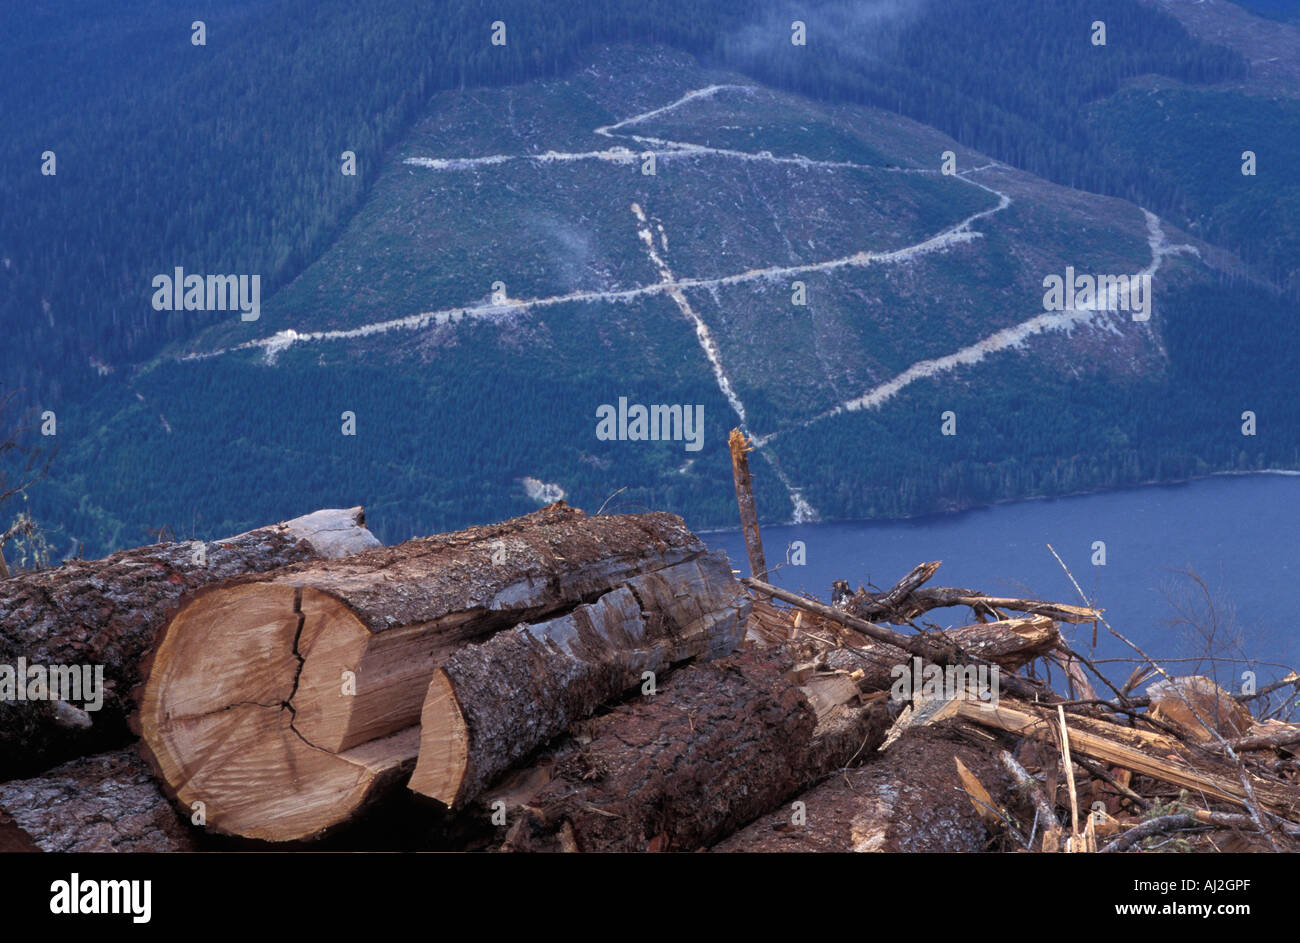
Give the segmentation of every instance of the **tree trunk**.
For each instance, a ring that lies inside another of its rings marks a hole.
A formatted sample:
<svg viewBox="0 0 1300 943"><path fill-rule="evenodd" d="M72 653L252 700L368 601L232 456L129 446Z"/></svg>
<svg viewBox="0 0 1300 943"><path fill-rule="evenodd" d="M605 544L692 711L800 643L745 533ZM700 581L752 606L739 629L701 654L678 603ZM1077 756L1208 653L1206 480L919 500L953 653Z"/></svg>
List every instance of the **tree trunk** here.
<svg viewBox="0 0 1300 943"><path fill-rule="evenodd" d="M311 838L350 820L366 803L409 775L418 752L420 715L433 674L455 649L523 621L565 612L599 597L632 578L699 558L707 549L674 514L591 517L560 503L521 518L363 553L338 561L297 565L212 589L189 599L171 621L151 657L136 723L160 780L182 808L204 801L208 825L214 831L271 841Z"/></svg>
<svg viewBox="0 0 1300 943"><path fill-rule="evenodd" d="M690 665L673 674L655 695L639 697L582 726L589 743L557 763L550 780L526 802L503 846L512 851L611 851L692 850L705 847L805 789L835 769L867 755L883 739L888 718L882 704L856 705L856 685L841 686L842 696L823 699L820 722L814 696L785 676L790 664L782 651L752 651L707 663Z"/></svg>
<svg viewBox="0 0 1300 943"><path fill-rule="evenodd" d="M131 748L73 760L33 778L0 784L0 819L5 812L42 852L166 852L195 850L191 836L149 774L148 767Z"/></svg>
<svg viewBox="0 0 1300 943"><path fill-rule="evenodd" d="M461 806L514 764L541 745L645 681L645 673L658 674L685 660L715 658L732 652L743 635L750 600L734 579L726 555L719 552L654 573L637 577L593 603L557 619L500 633L485 643L460 649L433 676L422 713L420 757L409 788L453 807Z"/></svg>
<svg viewBox="0 0 1300 943"><path fill-rule="evenodd" d="M129 738L125 720L133 706L132 689L140 681L140 661L183 594L237 576L378 546L379 542L364 527L364 512L360 509L323 511L216 542L174 542L121 551L96 561L74 560L52 570L17 574L0 583L0 780L34 773L63 759L119 745ZM18 700L16 687L26 692L28 678L17 677L20 658L26 675L34 669L43 675L50 666L76 668L77 688L102 669L102 704L94 710L92 691L57 692L74 696ZM69 704L70 700L92 701L84 710Z"/></svg>
<svg viewBox="0 0 1300 943"><path fill-rule="evenodd" d="M759 818L710 849L716 852L975 852L984 850L990 835L967 791L955 762L960 759L992 794L995 805L1005 804L1011 792L1010 778L985 751L961 742L952 732L941 728L913 728L882 754L873 755L864 765L832 778L797 797L804 805L797 819L788 806Z"/></svg>

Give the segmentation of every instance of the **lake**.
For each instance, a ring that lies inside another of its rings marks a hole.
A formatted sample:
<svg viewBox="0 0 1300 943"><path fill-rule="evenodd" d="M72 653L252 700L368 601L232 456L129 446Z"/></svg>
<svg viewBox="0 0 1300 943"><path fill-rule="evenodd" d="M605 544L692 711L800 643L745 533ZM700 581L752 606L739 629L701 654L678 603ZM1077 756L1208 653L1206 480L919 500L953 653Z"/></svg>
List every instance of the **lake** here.
<svg viewBox="0 0 1300 943"><path fill-rule="evenodd" d="M769 568L784 562L794 541L804 542L806 564L782 566L772 579L776 584L829 601L831 584L836 578L885 590L921 561L940 560L944 563L928 585L972 588L991 594L1081 604L1080 596L1046 546L1051 544L1112 626L1176 673L1203 672L1238 691L1242 670L1255 670L1260 684L1286 673L1279 665L1300 665L1293 595L1300 570L1300 476L1283 474L1216 476L1185 483L1004 504L978 510L903 520L767 526L762 535ZM1099 625L1096 654L1111 680L1122 685L1130 670L1135 653ZM1204 637L1188 623L1210 624L1205 595L1185 572L1189 567L1205 581L1217 618L1215 667L1198 659L1207 649ZM743 539L738 530L703 534L710 546L726 549L734 567L748 575ZM1092 625L1061 627L1074 648L1092 658ZM933 610L924 618L943 627L972 621L968 608ZM1104 541L1105 565L1094 565L1094 542Z"/></svg>

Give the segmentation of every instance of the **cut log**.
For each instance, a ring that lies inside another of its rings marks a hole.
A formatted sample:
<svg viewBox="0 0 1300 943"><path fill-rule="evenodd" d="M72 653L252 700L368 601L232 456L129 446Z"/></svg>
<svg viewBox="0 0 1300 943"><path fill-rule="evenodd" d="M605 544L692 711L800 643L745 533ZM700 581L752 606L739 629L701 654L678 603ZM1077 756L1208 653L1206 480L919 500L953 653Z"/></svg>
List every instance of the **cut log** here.
<svg viewBox="0 0 1300 943"><path fill-rule="evenodd" d="M986 752L972 747L945 727L911 728L886 753L875 753L869 762L830 779L797 797L803 804L802 817L796 820L788 804L759 818L710 849L717 852L976 852L984 850L990 835L969 796L956 764L960 761L988 791L990 804L1000 808L1010 800L1010 778Z"/></svg>
<svg viewBox="0 0 1300 943"><path fill-rule="evenodd" d="M692 850L708 846L750 820L789 799L838 768L866 756L883 737L889 718L883 704L825 703L820 721L808 694L783 675L790 666L780 650L762 650L686 667L672 674L655 696L641 696L583 725L590 742L555 765L550 780L528 802L512 826L503 847L515 851L613 851Z"/></svg>
<svg viewBox="0 0 1300 943"><path fill-rule="evenodd" d="M0 783L0 820L6 815L44 852L168 852L196 850L190 833L149 775L148 767L132 748L69 761L33 778Z"/></svg>
<svg viewBox="0 0 1300 943"><path fill-rule="evenodd" d="M9 696L0 698L0 780L35 773L63 759L120 745L129 739L125 719L133 708L132 689L139 681L140 661L184 593L243 574L264 572L293 563L323 559L380 545L364 526L364 511L359 507L348 510L327 510L216 542L174 542L121 551L96 561L74 560L52 570L17 574L0 583L0 665L15 671L21 657L29 672L32 667L72 666L102 669L103 699L98 709L84 710L59 699L22 701Z"/></svg>
<svg viewBox="0 0 1300 943"><path fill-rule="evenodd" d="M315 564L298 565L213 588L186 601L153 651L135 722L160 780L182 808L204 801L209 829L273 842L312 838L351 819L374 797L407 777L418 754L420 713L434 672L456 648L532 618L562 613L594 600L634 577L696 559L707 550L676 516L665 514L590 517L560 503L521 518Z"/></svg>
<svg viewBox="0 0 1300 943"><path fill-rule="evenodd" d="M657 675L686 660L716 658L730 653L740 641L749 612L749 598L735 581L726 555L719 552L633 579L595 602L556 619L499 633L483 644L460 649L432 676L422 714L420 758L408 786L451 807L460 807L527 754L608 703L617 700L643 682L645 671Z"/></svg>

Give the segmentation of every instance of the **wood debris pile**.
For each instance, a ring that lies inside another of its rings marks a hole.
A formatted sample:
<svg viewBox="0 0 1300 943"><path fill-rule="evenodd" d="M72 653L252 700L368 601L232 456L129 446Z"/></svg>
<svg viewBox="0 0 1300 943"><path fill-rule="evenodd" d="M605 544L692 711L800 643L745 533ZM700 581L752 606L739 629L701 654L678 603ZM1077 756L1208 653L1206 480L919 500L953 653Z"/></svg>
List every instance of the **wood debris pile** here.
<svg viewBox="0 0 1300 943"><path fill-rule="evenodd" d="M728 561L667 513L591 516L560 503L518 519L380 548L359 511L326 512L210 545L202 560L182 545L153 547L0 581L0 660L98 659L110 681L103 718L70 704L10 703L0 757L45 758L36 775L15 761L0 769L0 850L191 850L221 847L389 847L521 851L1119 851L1151 848L1295 850L1300 844L1300 727L1250 713L1276 691L1294 697L1300 678L1294 674L1251 695L1231 695L1204 677L1170 677L1153 661L1118 685L1065 643L1060 625L1105 622L1099 609L929 585L940 564L924 562L884 593L835 587L831 606L770 584L752 503L740 500L753 576L737 580ZM971 613L966 623L940 630L918 619L940 608ZM748 488L744 441L732 440L738 487Z"/></svg>

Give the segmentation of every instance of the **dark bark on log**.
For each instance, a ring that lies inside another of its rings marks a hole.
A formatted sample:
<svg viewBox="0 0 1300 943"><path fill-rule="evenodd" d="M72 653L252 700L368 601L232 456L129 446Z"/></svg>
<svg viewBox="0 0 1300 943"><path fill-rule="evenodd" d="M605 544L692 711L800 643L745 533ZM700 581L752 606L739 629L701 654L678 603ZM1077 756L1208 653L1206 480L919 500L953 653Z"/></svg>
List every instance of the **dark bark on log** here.
<svg viewBox="0 0 1300 943"><path fill-rule="evenodd" d="M804 803L804 824L796 824L789 804L760 818L713 847L714 852L976 852L984 849L990 835L967 795L954 762L959 757L1002 807L1006 805L1011 779L985 751L970 746L945 727L910 729L884 752L871 755L863 765L836 776L797 797Z"/></svg>
<svg viewBox="0 0 1300 943"><path fill-rule="evenodd" d="M42 850L36 845L31 836L15 823L12 818L0 809L0 854L13 853L38 853Z"/></svg>
<svg viewBox="0 0 1300 943"><path fill-rule="evenodd" d="M888 712L879 704L828 712L819 725L816 711L806 695L783 675L789 663L781 651L760 651L689 666L673 674L654 697L641 697L583 725L591 741L555 766L551 780L529 801L503 846L513 851L612 851L693 850L705 847L871 749L883 739Z"/></svg>
<svg viewBox="0 0 1300 943"><path fill-rule="evenodd" d="M194 843L186 827L151 778L147 766L134 750L128 749L78 759L49 770L39 777L0 784L0 812L6 813L43 852L169 852L194 850Z"/></svg>
<svg viewBox="0 0 1300 943"><path fill-rule="evenodd" d="M645 671L660 675L672 666L693 658L707 660L731 653L742 638L750 599L734 579L726 555L716 552L658 572L637 577L589 605L554 620L501 632L483 644L460 649L433 676L423 711L421 754L409 788L455 807L465 803L514 764L579 721L643 683Z"/></svg>
<svg viewBox="0 0 1300 943"><path fill-rule="evenodd" d="M365 528L362 508L348 510L321 512L216 542L175 542L125 550L96 561L74 560L52 570L17 574L0 583L0 665L16 669L20 657L29 666L92 666L103 666L104 702L98 711L76 711L50 700L0 700L0 780L34 773L66 758L120 745L129 739L125 718L134 707L132 688L140 681L139 662L184 594L232 577L275 569L293 563L379 545Z"/></svg>

